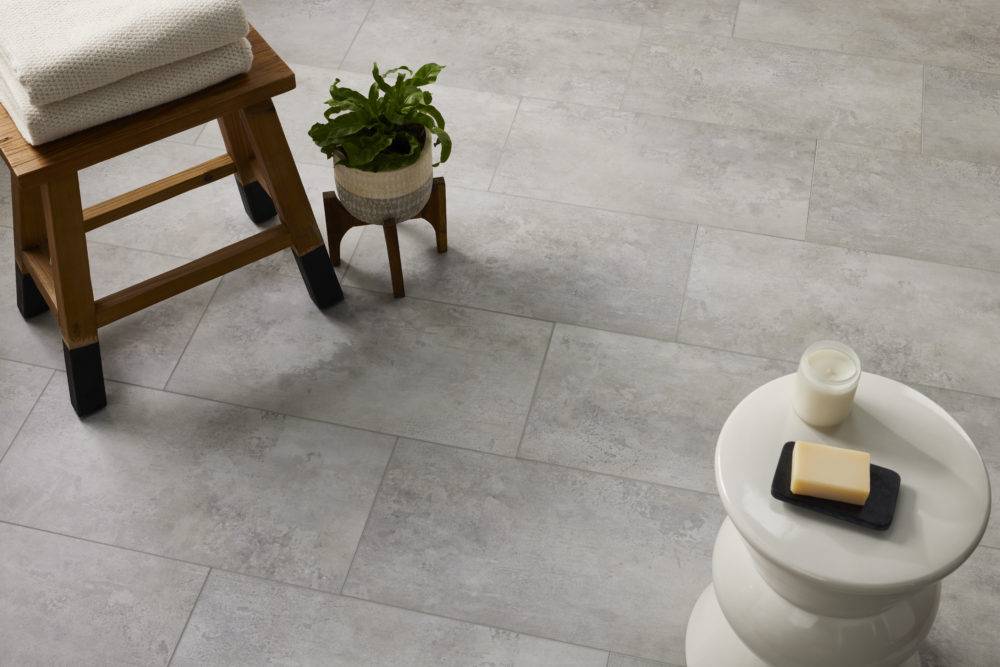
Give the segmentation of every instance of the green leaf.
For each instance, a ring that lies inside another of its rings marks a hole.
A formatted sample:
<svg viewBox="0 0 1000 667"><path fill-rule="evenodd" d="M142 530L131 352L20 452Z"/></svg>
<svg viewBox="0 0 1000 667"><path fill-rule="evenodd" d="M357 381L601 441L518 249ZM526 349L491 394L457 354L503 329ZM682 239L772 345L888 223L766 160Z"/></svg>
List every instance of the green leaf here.
<svg viewBox="0 0 1000 667"><path fill-rule="evenodd" d="M346 157L345 162L346 166L360 168L372 161L378 153L389 147L393 140L392 135L382 134L377 134L372 136L356 135L345 138L341 141L341 147Z"/></svg>
<svg viewBox="0 0 1000 667"><path fill-rule="evenodd" d="M405 65L381 72L377 63L372 64L372 83L365 94L340 85L340 79L334 79L324 113L325 122L313 124L308 134L326 156L348 166L371 171L385 171L413 164L423 149L425 132L430 132L441 149L441 162L447 160L451 150L451 138L444 130L445 119L432 104L433 96L420 87L435 82L443 67L434 63L425 64L415 71Z"/></svg>
<svg viewBox="0 0 1000 667"><path fill-rule="evenodd" d="M435 63L429 63L420 67L413 75L412 80L416 86L421 86L436 82L437 77L444 67Z"/></svg>

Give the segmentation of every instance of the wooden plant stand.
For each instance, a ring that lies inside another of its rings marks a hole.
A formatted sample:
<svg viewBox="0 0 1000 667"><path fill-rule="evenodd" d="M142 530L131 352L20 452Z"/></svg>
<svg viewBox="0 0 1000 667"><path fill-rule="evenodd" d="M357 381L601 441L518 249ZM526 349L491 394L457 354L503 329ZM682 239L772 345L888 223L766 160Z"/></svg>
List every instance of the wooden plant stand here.
<svg viewBox="0 0 1000 667"><path fill-rule="evenodd" d="M80 417L94 412L107 404L97 329L290 246L310 295L317 307L325 308L344 298L271 99L296 87L294 74L253 29L249 36L255 58L250 71L183 98L37 147L28 144L0 105L0 151L12 174L17 305L26 320L50 309L58 316L72 405ZM280 224L162 274L99 299L94 298L85 234L89 231L231 174L235 176L246 212L256 224L278 216ZM88 208L82 208L78 172L90 166L217 118L226 144L226 154Z"/></svg>
<svg viewBox="0 0 1000 667"><path fill-rule="evenodd" d="M325 215L331 259L335 267L341 264L340 245L345 234L352 228L370 224L353 217L343 206L333 191L328 191L323 194ZM430 199L417 216L429 222L435 230L437 250L438 254L447 252L447 225L445 181L443 177L434 177ZM387 222L382 225L386 242L394 297L400 298L405 296L397 229L397 223Z"/></svg>

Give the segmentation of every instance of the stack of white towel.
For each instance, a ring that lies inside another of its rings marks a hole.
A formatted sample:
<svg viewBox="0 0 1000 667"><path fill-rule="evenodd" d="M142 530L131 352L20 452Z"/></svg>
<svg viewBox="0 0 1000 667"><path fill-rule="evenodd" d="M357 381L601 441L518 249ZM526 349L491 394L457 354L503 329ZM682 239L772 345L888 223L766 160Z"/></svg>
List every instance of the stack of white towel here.
<svg viewBox="0 0 1000 667"><path fill-rule="evenodd" d="M36 145L188 95L230 77L248 71L252 61L246 16L239 0L0 0L0 101L28 143Z"/></svg>

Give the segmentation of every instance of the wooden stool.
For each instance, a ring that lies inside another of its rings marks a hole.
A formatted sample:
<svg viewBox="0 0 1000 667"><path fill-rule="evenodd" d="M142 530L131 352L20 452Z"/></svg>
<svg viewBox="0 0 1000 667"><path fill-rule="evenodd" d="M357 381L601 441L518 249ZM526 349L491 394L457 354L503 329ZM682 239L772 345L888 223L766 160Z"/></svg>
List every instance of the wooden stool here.
<svg viewBox="0 0 1000 667"><path fill-rule="evenodd" d="M57 315L62 335L71 402L80 417L101 409L106 403L98 328L290 246L311 298L322 309L342 300L343 296L273 105L270 98L295 88L295 75L254 30L250 32L254 58L251 70L187 97L36 147L25 142L4 109L0 106L0 150L12 173L17 302L22 315L28 319L51 308ZM233 173L248 216L257 224L278 215L281 223L194 261L100 299L94 300L85 234L94 229ZM217 118L225 141L227 154L83 210L77 171Z"/></svg>
<svg viewBox="0 0 1000 667"><path fill-rule="evenodd" d="M323 192L325 217L331 258L334 265L339 266L341 262L340 245L345 234L352 228L369 224L354 217L346 210L333 191ZM435 231L438 254L447 252L447 225L445 181L443 177L434 177L430 199L417 216L429 222ZM397 223L387 222L382 225L386 242L394 297L399 298L405 296L397 229Z"/></svg>

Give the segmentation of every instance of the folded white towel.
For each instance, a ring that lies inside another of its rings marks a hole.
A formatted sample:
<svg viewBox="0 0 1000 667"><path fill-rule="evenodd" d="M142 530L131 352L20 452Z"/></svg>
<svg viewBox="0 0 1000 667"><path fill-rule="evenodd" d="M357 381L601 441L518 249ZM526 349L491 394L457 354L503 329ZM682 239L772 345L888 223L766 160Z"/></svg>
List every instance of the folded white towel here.
<svg viewBox="0 0 1000 667"><path fill-rule="evenodd" d="M188 95L225 79L249 70L252 62L252 51L249 42L244 38L235 43L174 63L133 75L97 89L43 106L32 105L17 84L0 76L0 101L25 139L34 146Z"/></svg>
<svg viewBox="0 0 1000 667"><path fill-rule="evenodd" d="M240 0L0 0L0 73L23 88L32 105L42 105L66 99L107 85L138 73L180 61L236 42L247 35L248 25Z"/></svg>

